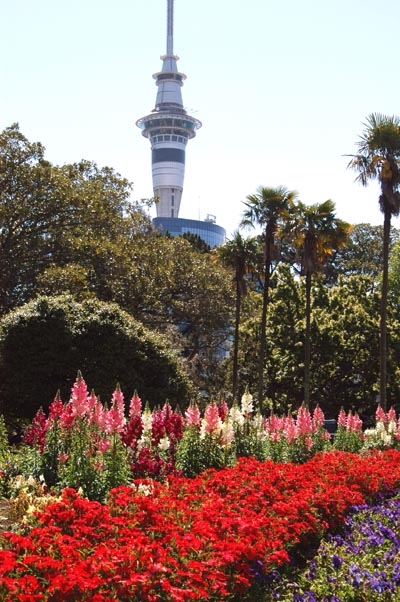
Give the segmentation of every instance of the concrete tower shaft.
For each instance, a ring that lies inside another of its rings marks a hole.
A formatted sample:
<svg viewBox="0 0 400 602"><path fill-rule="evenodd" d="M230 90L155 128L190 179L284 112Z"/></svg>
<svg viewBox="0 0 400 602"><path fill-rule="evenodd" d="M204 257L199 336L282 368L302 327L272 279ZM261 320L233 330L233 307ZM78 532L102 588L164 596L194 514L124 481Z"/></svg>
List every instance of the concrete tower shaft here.
<svg viewBox="0 0 400 602"><path fill-rule="evenodd" d="M158 197L157 210L157 217L178 217L179 212L184 180L186 143L196 135L196 130L201 127L201 122L187 114L183 106L181 88L186 76L178 71L177 66L178 57L173 54L173 14L174 0L167 0L167 38L166 55L161 56L162 64L162 70L152 76L156 80L157 90L156 103L152 113L138 120L136 124L142 131L142 135L150 140L152 152L152 169L153 191L154 196Z"/></svg>

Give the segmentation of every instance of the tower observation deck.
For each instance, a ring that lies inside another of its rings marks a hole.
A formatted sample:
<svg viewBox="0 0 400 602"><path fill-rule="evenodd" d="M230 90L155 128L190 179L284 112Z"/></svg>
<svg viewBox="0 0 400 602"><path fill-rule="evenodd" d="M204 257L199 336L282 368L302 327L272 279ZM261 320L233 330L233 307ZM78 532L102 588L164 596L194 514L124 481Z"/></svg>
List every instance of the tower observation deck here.
<svg viewBox="0 0 400 602"><path fill-rule="evenodd" d="M187 114L182 101L181 88L186 76L177 69L178 58L173 52L173 12L174 0L167 0L167 37L166 54L161 56L162 64L162 70L152 76L156 81L157 91L155 107L150 114L139 119L136 124L142 131L142 135L150 140L152 153L152 169L153 195L158 198L156 209L158 218L178 218L184 181L186 145L189 139L195 137L197 131L202 125L200 121Z"/></svg>

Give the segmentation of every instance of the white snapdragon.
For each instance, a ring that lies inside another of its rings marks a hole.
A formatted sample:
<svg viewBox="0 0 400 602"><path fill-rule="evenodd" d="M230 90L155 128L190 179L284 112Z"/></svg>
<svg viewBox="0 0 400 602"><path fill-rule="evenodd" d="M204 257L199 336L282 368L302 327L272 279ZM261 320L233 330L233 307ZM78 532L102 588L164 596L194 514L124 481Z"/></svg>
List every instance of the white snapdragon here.
<svg viewBox="0 0 400 602"><path fill-rule="evenodd" d="M244 416L246 416L252 413L253 411L253 398L251 394L247 391L243 394L243 395L241 399L241 409Z"/></svg>
<svg viewBox="0 0 400 602"><path fill-rule="evenodd" d="M236 405L233 405L229 411L229 417L231 422L237 425L242 426L244 423L244 417L240 408L235 404Z"/></svg>
<svg viewBox="0 0 400 602"><path fill-rule="evenodd" d="M161 438L158 444L158 447L160 451L166 451L169 449L170 445L170 441L168 437L169 436L163 436L165 437Z"/></svg>

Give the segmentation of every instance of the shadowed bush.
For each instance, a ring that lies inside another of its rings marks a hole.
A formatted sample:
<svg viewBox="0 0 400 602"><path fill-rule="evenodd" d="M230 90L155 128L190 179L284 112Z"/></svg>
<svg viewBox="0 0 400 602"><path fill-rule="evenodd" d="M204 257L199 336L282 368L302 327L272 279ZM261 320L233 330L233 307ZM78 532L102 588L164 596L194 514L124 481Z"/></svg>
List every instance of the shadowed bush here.
<svg viewBox="0 0 400 602"><path fill-rule="evenodd" d="M129 397L137 389L144 400L148 401L151 407L161 404L167 399L173 404L179 401L185 403L193 394L192 386L179 360L164 337L147 329L116 305L93 300L77 303L70 295L50 298L41 297L8 314L0 321L0 412L30 419L41 405L46 409L59 389L62 399L68 399L70 394L70 383L74 381L78 370L83 372L89 387L96 386L96 393L104 401L109 402L117 381Z"/></svg>

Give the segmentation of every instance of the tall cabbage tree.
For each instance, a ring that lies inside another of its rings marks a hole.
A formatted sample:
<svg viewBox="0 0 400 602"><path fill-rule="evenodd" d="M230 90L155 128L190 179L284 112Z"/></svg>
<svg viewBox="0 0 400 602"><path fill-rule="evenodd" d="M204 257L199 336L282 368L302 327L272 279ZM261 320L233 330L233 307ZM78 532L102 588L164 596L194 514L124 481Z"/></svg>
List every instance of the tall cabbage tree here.
<svg viewBox="0 0 400 602"><path fill-rule="evenodd" d="M388 288L388 272L391 220L392 216L398 216L400 208L400 118L396 116L389 116L378 113L372 113L367 117L364 130L357 141L358 153L354 155L350 155L351 159L347 166L358 173L356 180L366 187L371 180L378 180L380 187L379 206L384 216L383 233L383 255L380 330L380 403L385 410L387 403L387 310Z"/></svg>
<svg viewBox="0 0 400 602"><path fill-rule="evenodd" d="M297 192L288 190L284 185L274 188L260 186L255 194L249 195L244 203L245 207L242 217L241 225L245 227L261 227L263 232L264 250L264 264L263 297L258 365L258 402L262 408L264 393L264 381L263 377L266 351L266 330L267 310L269 299L270 280L274 259L277 255L277 238L280 225L290 206L296 200Z"/></svg>
<svg viewBox="0 0 400 602"><path fill-rule="evenodd" d="M296 205L292 205L289 219L286 225L286 230L289 234L297 256L297 260L300 265L301 274L305 277L306 302L305 311L304 364L304 403L308 406L310 401L311 331L311 290L313 274L321 270L334 251L344 246L351 230L351 225L337 218L335 214L335 205L331 199L321 203L307 205L299 201Z"/></svg>

